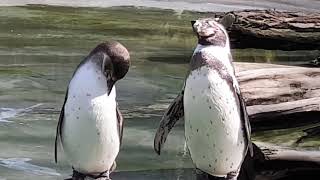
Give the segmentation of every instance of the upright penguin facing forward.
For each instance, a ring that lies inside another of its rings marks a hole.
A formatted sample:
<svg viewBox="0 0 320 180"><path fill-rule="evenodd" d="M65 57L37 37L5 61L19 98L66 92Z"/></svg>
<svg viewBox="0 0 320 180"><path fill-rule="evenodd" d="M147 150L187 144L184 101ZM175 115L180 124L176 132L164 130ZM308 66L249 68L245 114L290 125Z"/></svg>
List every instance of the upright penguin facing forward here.
<svg viewBox="0 0 320 180"><path fill-rule="evenodd" d="M114 84L125 76L129 69L130 63L130 58L129 53L125 47L117 42L106 42L100 44L90 52L90 53L80 64L75 71L69 84L59 119L57 127L55 146L55 160L57 163L57 147L60 139L65 154L73 168L73 180L82 180L88 177L109 179L109 174L111 170L115 168L115 160L119 151L122 138L123 124L123 119L118 107L116 100L116 91Z"/></svg>
<svg viewBox="0 0 320 180"><path fill-rule="evenodd" d="M163 143L171 129L180 118L184 117L185 121L185 136L187 145L193 162L197 168L217 178L236 179L238 175L243 161L248 150L252 153L252 148L250 138L250 126L245 105L242 98L237 80L235 76L230 49L228 34L222 24L209 17L204 19L200 19L192 23L194 32L198 35L198 44L194 52L190 62L190 70L188 74L182 91L171 104L161 120L160 125L155 136L154 145L155 150L159 155ZM219 21L231 25L226 18L231 19L229 15Z"/></svg>

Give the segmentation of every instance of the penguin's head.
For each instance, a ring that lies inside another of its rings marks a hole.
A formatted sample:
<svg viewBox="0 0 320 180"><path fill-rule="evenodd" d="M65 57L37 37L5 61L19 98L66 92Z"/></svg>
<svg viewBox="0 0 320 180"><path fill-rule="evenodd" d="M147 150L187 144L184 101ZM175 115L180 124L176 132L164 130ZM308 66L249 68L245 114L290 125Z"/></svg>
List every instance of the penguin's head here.
<svg viewBox="0 0 320 180"><path fill-rule="evenodd" d="M229 39L228 34L226 30L226 28L230 27L235 20L235 16L233 14L229 14L220 19L212 18L205 18L199 19L195 21L191 21L192 27L198 38L198 43L202 45L211 45L225 47L229 47Z"/></svg>
<svg viewBox="0 0 320 180"><path fill-rule="evenodd" d="M98 45L97 47L93 49L89 55L89 57L92 57L101 68L101 72L103 73L106 78L108 89L108 93L109 95L115 83L116 82L121 79L125 76L129 69L130 63L130 56L128 51L123 45L118 42L114 41L108 41Z"/></svg>

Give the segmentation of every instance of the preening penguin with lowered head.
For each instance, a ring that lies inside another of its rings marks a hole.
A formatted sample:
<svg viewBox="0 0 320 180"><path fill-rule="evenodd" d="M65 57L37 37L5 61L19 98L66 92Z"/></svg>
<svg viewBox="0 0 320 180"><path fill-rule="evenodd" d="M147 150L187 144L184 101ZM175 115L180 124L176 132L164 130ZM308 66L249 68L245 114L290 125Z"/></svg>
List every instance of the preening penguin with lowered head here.
<svg viewBox="0 0 320 180"><path fill-rule="evenodd" d="M110 41L98 45L90 53L77 67L68 86L64 102L61 111L57 128L55 146L55 160L57 163L57 148L60 141L64 152L73 169L73 180L96 179L109 179L109 174L115 167L115 160L119 152L123 131L123 119L116 101L116 92L115 83L124 77L129 70L130 62L129 52L120 42Z"/></svg>

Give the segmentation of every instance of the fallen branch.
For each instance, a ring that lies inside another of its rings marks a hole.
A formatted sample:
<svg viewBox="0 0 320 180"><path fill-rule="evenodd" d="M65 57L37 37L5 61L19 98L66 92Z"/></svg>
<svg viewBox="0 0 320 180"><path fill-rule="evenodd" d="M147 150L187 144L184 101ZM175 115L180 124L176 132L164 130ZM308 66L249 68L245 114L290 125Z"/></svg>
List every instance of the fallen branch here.
<svg viewBox="0 0 320 180"><path fill-rule="evenodd" d="M254 170L255 180L261 180L266 179L270 180L299 179L314 179L314 177L318 177L320 174L320 151L312 151L296 150L277 146L273 146L269 144L257 143L258 147L255 145L255 157L250 159L254 162L248 163L252 166L248 170ZM244 166L243 168L249 168Z"/></svg>
<svg viewBox="0 0 320 180"><path fill-rule="evenodd" d="M303 179L308 180L312 180L320 175L320 151L310 151L296 150L277 146L273 146L269 144L258 143L256 146L254 143L254 156L250 158L249 154L248 154L241 168L240 174L237 180L293 180L297 179L298 180ZM197 180L209 180L212 178L207 174L202 172L197 175Z"/></svg>
<svg viewBox="0 0 320 180"><path fill-rule="evenodd" d="M320 68L312 68L289 66L269 64L249 63L235 63L237 77L239 82L242 93L246 103L248 112L253 130L259 130L274 129L294 127L315 123L320 121Z"/></svg>
<svg viewBox="0 0 320 180"><path fill-rule="evenodd" d="M230 39L232 48L253 48L270 49L293 50L320 50L320 13L294 12L288 12L272 10L246 10L242 11L228 12L235 15L236 19L229 31ZM217 16L221 15L221 13L217 13Z"/></svg>

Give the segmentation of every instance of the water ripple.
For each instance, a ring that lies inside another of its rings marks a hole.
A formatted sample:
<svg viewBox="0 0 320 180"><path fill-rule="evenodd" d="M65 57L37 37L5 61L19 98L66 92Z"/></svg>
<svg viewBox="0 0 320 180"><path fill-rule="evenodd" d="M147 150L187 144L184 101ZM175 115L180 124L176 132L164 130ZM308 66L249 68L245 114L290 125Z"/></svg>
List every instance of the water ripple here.
<svg viewBox="0 0 320 180"><path fill-rule="evenodd" d="M53 169L45 167L34 165L30 163L27 162L31 160L30 158L8 158L6 159L0 158L0 166L3 166L11 169L24 171L30 173L37 175L43 175L60 176L60 174Z"/></svg>
<svg viewBox="0 0 320 180"><path fill-rule="evenodd" d="M17 109L11 108L0 108L0 122L13 122L9 120L8 119L16 117L22 116L27 112L29 112L33 110L33 109L42 105L41 103L25 108L21 108Z"/></svg>

